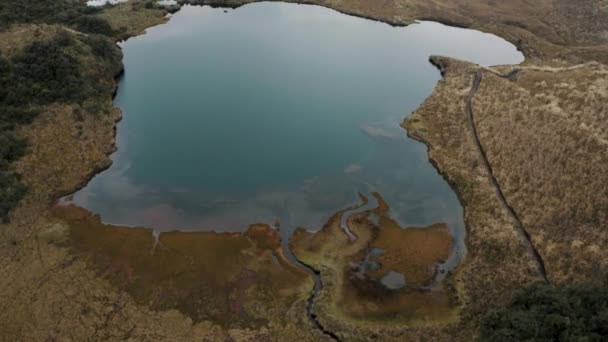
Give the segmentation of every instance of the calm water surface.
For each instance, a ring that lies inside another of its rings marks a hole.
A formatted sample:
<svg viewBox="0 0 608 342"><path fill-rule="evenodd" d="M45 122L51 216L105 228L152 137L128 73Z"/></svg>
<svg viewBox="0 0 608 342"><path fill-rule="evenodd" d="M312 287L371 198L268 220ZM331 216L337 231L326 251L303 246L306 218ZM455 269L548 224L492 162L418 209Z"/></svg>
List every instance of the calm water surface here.
<svg viewBox="0 0 608 342"><path fill-rule="evenodd" d="M438 222L448 222L458 241L462 243L462 210L454 193L427 160L426 146L408 138L399 124L430 94L441 74L427 62L431 54L447 55L487 65L520 63L524 58L512 45L493 35L426 22L403 28L394 28L381 23L348 16L320 7L275 3L262 3L227 11L205 7L184 7L167 24L149 29L147 34L129 40L122 44L126 72L114 103L125 112L117 136L118 151L113 155L114 166L96 177L73 197L76 203L100 214L106 223L145 226L159 231L178 230L240 231L255 222L273 223L278 217L285 237L298 227L317 229L335 212L358 202L357 192L379 191L392 208L392 215L405 225L425 225Z"/></svg>

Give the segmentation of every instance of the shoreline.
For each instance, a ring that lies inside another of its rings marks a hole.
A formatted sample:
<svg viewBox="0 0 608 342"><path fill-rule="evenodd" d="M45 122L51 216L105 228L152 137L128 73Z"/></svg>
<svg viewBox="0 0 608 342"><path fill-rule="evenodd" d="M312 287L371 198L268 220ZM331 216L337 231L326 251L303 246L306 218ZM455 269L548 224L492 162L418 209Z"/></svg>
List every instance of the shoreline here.
<svg viewBox="0 0 608 342"><path fill-rule="evenodd" d="M179 11L183 5L217 8L224 8L237 9L246 6L261 3L278 3L293 4L303 6L316 6L335 11L341 14L372 21L386 24L392 27L405 27L420 21L430 21L451 27L476 30L470 26L463 25L447 21L437 20L430 17L420 18L408 23L384 20L371 15L361 15L354 12L344 11L325 4L318 4L313 1L294 1L286 0L238 1L233 4L227 4L223 1L209 0L193 1L183 0L179 0L178 5L180 6ZM113 164L112 155L117 152L116 138L119 124L123 118L123 113L121 108L117 107L113 104L126 69L123 65L120 71L114 76L115 84L112 96L112 106L120 113L114 123L113 138L111 145L110 153L107 154L108 162L101 167L91 171L89 175L72 190L61 192L56 195L57 199L52 202L51 206L56 205L63 198L71 196L86 187L94 177L110 168ZM427 149L428 161L455 193L462 209L465 210L461 197L453 183L450 180L438 167L435 161L428 155L429 147L427 142L412 135L402 122L400 126L406 130L407 137L425 145ZM121 44L132 38L144 35L148 32L145 31L139 34L134 34L115 42L122 52ZM438 69L443 79L445 70L435 62L435 56L429 56L429 62ZM149 26L146 29L163 25L170 21L172 17L168 16L163 24ZM339 210L335 214L353 209L352 206L347 208ZM431 97L435 91L436 84L431 92L427 97ZM527 60L526 59L520 64L514 64L513 66L524 64ZM404 116L404 122L409 116L409 114ZM187 233L191 230L183 230ZM517 49L517 45L509 42L515 46ZM524 58L528 57L524 53ZM216 231L214 230L204 230L207 231ZM420 107L421 103L415 111Z"/></svg>
<svg viewBox="0 0 608 342"><path fill-rule="evenodd" d="M72 193L112 164L110 142L115 145L120 114L106 99L116 96L118 81L110 95L112 71L102 74L106 90L93 100L103 102L105 117L87 116L84 122L78 121L71 106L50 105L45 114L19 133L31 139L27 154L14 165L31 190L11 213L11 223L2 225L4 271L10 276L1 284L4 337L11 340L84 339L144 340L149 339L217 340L274 339L311 341L327 337L312 330L305 311L313 282L307 275L295 302L269 287L270 297L254 291L245 296L255 274L247 271L234 278L235 284L217 288L212 296L199 296L198 310L209 312L216 311L216 297L225 295L223 288L236 288L231 300L218 306L239 313L258 307L271 308L253 312L239 323L225 317L194 319L196 312L156 306L141 298L155 281L140 282L145 288L124 288L130 261L136 274L181 282L177 294L197 298L182 291L189 286L202 287L206 281L227 275L226 267L211 266L214 271L194 282L184 283L176 267L192 272L188 258L170 262L162 271L167 276L141 268L140 261L149 264L159 256L174 258L168 251L189 251L182 255L200 257L205 249L213 249L218 245L197 235L169 234L161 238L150 257L154 237L139 231L140 242L129 240L109 229L76 229L76 234L88 234L88 247L74 242L72 225L52 215L57 194ZM602 153L606 140L603 100L606 88L608 39L600 35L608 29L608 12L587 1L576 5L578 16L572 16L574 6L566 0L556 0L550 6L520 2L520 6L499 2L490 8L482 1L447 3L437 7L422 1L399 1L382 5L354 0L308 0L303 3L325 2L320 6L350 15L331 6L366 14L370 19L399 17L440 18L504 38L525 52L518 77L510 82L497 76L509 74L510 67L483 68L484 82L474 100L479 133L507 201L519 216L543 259L553 289L584 284L604 286L606 280L608 235L602 229L606 218L597 210L606 206L606 154ZM301 255L322 271L326 287L313 307L324 327L345 340L407 340L468 341L483 337L483 325L490 310L506 308L518 292L542 280L506 214L491 188L467 132L464 101L477 66L444 58L436 59L445 65L444 73L427 99L401 125L410 137L426 145L427 159L456 193L465 219L467 255L444 283L448 296L457 305L444 320L392 324L379 320L354 320L341 314L340 305L362 305L358 300L332 304L344 279L332 267L331 255L345 255L346 250L335 248ZM126 28L112 35L114 42L122 31L132 38L168 21L160 8L146 9L143 0L130 0L129 5L102 13L115 29ZM266 274L290 268L284 256L270 250L249 249L244 260L246 269L262 271L259 284L279 285ZM116 263L99 263L94 253L100 247L103 257L117 255ZM37 25L25 24L26 33L16 39L30 39ZM552 108L543 107L534 95L549 97ZM550 109L561 110L562 118L553 121ZM214 255L226 259L223 243ZM554 194L561 202L552 202L542 194ZM335 229L333 234L346 241L343 232ZM160 293L172 287L158 283ZM252 1L214 1L246 4ZM186 240L204 241L184 246ZM137 229L124 229L128 236ZM303 279L302 270L292 270ZM234 240L245 240L239 232ZM568 174L557 184L552 181ZM123 264L120 253L128 257Z"/></svg>
<svg viewBox="0 0 608 342"><path fill-rule="evenodd" d="M321 325L313 311L314 304L324 288L320 271L298 259L289 248L291 237L285 239L281 238L281 245L280 249L285 256L287 261L297 268L311 275L314 281L314 285L310 295L307 300L306 313L311 323L317 330L335 340L339 340L336 334L328 330ZM108 162L102 166L92 171L85 180L78 185L77 189L61 196L54 202L55 206L62 197L70 196L87 186L94 177L111 167L113 163L112 156L118 149L116 142L117 130L123 114L119 107L115 107L119 114L114 124L112 146L111 151L107 156ZM366 16L351 12L344 11L324 5L320 5L309 2L277 1L279 2L322 7L342 14L386 24L392 27L404 27L416 23L416 21L405 23L387 21L370 16ZM463 221L466 208L461 195L451 180L439 169L437 163L428 155L429 146L426 142L415 137L406 129L407 137L422 143L427 147L428 160L434 168L450 186L451 190L455 192L463 212ZM464 227L463 251L458 254L457 262L449 271L451 277L456 277L459 270L466 261L467 237L467 225L465 220ZM118 92L121 80L125 72L124 64L120 71L114 76L115 84L112 99L112 103ZM215 6L211 4L186 4L192 6L205 6L236 9L248 5L255 4L259 2L248 2L239 5L231 6ZM218 232L214 230L194 231L197 233L228 234L236 234L245 235L248 229L240 232ZM130 39L147 33L147 28L143 33L130 36L115 43L122 52L121 44ZM441 21L429 20L443 25L461 28L472 29L466 26L447 24ZM335 214L344 213L350 210L357 210L351 207L339 211ZM187 231L175 230L176 233L192 233L193 231ZM162 25L173 19L170 15ZM144 228L154 234L155 230L151 228ZM429 62L437 67L431 56ZM438 68L442 77L444 76L444 70ZM433 95L435 91L435 86L427 98ZM455 245L454 252L460 248ZM149 26L154 28L160 25ZM295 260L290 260L292 255ZM276 2L274 1L261 1L265 2ZM405 115L404 120L409 116ZM364 204L357 207L366 206Z"/></svg>

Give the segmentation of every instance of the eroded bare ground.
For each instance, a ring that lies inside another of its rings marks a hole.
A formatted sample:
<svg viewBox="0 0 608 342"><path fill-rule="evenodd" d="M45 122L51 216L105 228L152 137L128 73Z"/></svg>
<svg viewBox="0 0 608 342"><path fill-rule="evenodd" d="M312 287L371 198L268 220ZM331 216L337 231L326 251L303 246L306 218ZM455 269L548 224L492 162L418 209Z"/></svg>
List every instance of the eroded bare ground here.
<svg viewBox="0 0 608 342"><path fill-rule="evenodd" d="M51 213L51 204L58 196L75 190L95 172L110 165L107 156L113 149L113 131L121 113L110 107L111 94L100 94L97 108L108 112L104 115L78 115L80 109L54 104L22 133L30 142L30 152L15 165L31 191L11 214L12 222L0 226L0 340L123 340L295 340L316 339L304 314L310 280L282 259L271 232L263 228L252 228L247 235L204 234L182 238L179 233L162 237L156 247L149 230L102 226L95 216ZM432 19L493 32L518 45L528 60L511 81L493 74L510 72L511 67L483 69L483 81L472 99L476 131L497 183L544 262L548 280L559 285L578 283L607 284L608 142L608 69L605 64L608 60L608 2L587 0L496 1L488 0L424 1L306 0L345 12L403 25L417 18ZM409 135L429 145L429 158L457 192L465 209L467 258L442 284L432 283L434 265L447 256L451 242L442 225L425 230L403 230L380 209L351 217L349 226L358 239L350 242L335 217L316 235L298 231L291 244L297 256L320 271L325 286L312 308L323 326L345 340L470 340L476 336L479 319L490 308L508 302L515 290L544 279L491 183L467 124L465 105L478 66L446 58L437 58L445 77L421 107L403 124ZM164 12L127 4L102 14L127 36L164 21ZM22 26L2 35L3 50L11 52L36 34L53 34L57 28ZM361 273L357 266L373 247L385 250L380 261L387 267ZM405 288L391 291L376 285L389 269L405 275ZM207 260L203 239L237 246L235 254L214 253L215 260ZM189 302L192 293L222 294L205 303ZM207 272L222 274L219 283L207 282ZM436 246L432 253L414 249L421 243ZM202 1L236 6L250 1ZM399 238L410 248L401 250L392 244ZM112 83L110 74L99 80Z"/></svg>

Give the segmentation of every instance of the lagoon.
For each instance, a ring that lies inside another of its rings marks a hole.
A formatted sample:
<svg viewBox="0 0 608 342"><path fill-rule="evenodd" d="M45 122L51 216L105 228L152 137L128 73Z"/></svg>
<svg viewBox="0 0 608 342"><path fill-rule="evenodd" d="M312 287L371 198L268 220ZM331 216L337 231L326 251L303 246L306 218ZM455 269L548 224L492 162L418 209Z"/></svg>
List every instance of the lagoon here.
<svg viewBox="0 0 608 342"><path fill-rule="evenodd" d="M391 215L404 226L419 226L447 222L459 246L464 245L462 209L455 194L429 162L425 146L407 137L400 124L431 92L440 77L440 72L428 62L429 55L445 55L485 65L519 64L524 58L513 45L494 35L427 22L396 28L382 23L345 15L322 7L272 2L249 5L233 10L205 7L184 6L167 24L148 29L147 33L122 43L126 73L120 83L115 103L125 115L117 130L117 152L112 155L113 164L73 196L74 203L100 214L105 223L148 227L157 231L186 230L242 231L256 222L280 225L282 235L288 238L296 227L318 230L334 212L358 204L360 192L371 199L370 193L379 192L391 207Z"/></svg>

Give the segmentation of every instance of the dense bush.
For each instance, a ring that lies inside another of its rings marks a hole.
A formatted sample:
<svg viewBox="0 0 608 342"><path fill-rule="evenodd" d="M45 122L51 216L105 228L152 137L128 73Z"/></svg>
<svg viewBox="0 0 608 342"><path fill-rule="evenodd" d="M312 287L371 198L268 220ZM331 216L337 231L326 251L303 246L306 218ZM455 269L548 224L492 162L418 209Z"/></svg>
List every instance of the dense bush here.
<svg viewBox="0 0 608 342"><path fill-rule="evenodd" d="M0 221L4 222L8 222L8 212L24 197L27 188L19 181L19 177L15 173L5 170L0 169Z"/></svg>
<svg viewBox="0 0 608 342"><path fill-rule="evenodd" d="M83 53L73 37L64 32L47 41L35 41L13 57L10 62L0 56L0 106L4 107L0 115L2 121L16 123L29 123L34 114L22 108L34 105L44 105L55 102L72 103L79 103L105 89L100 88L100 81L92 74L98 70L86 71L78 54ZM101 62L100 67L110 72L117 73L121 67L121 54L110 39L104 36L96 35L91 35L83 38L84 43L90 46L92 52Z"/></svg>
<svg viewBox="0 0 608 342"><path fill-rule="evenodd" d="M98 57L104 61L106 66L110 69L110 72L114 75L118 74L122 69L122 54L120 50L116 48L115 43L110 39L105 36L101 35L89 35L84 38L84 42L91 48L93 54Z"/></svg>
<svg viewBox="0 0 608 342"><path fill-rule="evenodd" d="M9 59L3 57L0 50L0 219L7 220L8 213L25 194L26 189L20 181L18 175L11 171L10 165L25 153L26 143L15 134L15 129L20 125L29 124L45 106L51 103L88 103L89 107L96 101L87 101L99 95L107 93L108 82L100 82L99 78L118 73L122 67L120 53L109 36L114 34L110 24L97 15L102 9L87 6L85 2L80 0L0 0L0 32L17 23L50 24L62 24L88 34L77 38L89 46L93 54L102 62L98 69L85 72L82 63L82 44L78 44L73 36L67 32L59 33L54 39L36 41Z"/></svg>
<svg viewBox="0 0 608 342"><path fill-rule="evenodd" d="M0 105L0 132L16 129L17 125L25 124L29 124L38 114L38 110L34 109L25 109L21 107L4 106Z"/></svg>
<svg viewBox="0 0 608 342"><path fill-rule="evenodd" d="M45 104L57 101L70 102L82 97L83 87L83 78L79 72L79 64L76 58L68 54L66 49L75 42L65 36L60 35L48 42L35 42L13 57L10 61L0 56L0 220L7 221L9 210L13 208L24 195L26 190L16 174L10 171L10 164L22 156L25 151L25 142L14 133L14 129L19 125L28 123L39 113L35 109L37 104Z"/></svg>
<svg viewBox="0 0 608 342"><path fill-rule="evenodd" d="M3 57L0 50L0 220L6 220L9 210L15 206L25 193L25 188L15 173L11 171L10 164L24 154L26 145L13 131L20 125L29 124L45 106L52 103L82 104L86 102L90 106L97 101L89 101L99 96L107 96L111 84L100 79L117 73L121 68L121 55L111 39L104 35L90 34L86 36L75 36L65 31L61 31L54 38L47 40L36 40L8 59ZM99 63L96 68L86 68L82 63L87 53L92 53ZM89 18L83 21L92 31L96 21ZM85 46L90 46L90 52Z"/></svg>
<svg viewBox="0 0 608 342"><path fill-rule="evenodd" d="M101 34L109 36L113 34L113 30L111 26L108 21L104 19L97 16L91 15L85 15L75 19L73 22L76 28L80 31L86 33Z"/></svg>
<svg viewBox="0 0 608 342"><path fill-rule="evenodd" d="M99 12L99 8L87 6L84 1L74 0L0 0L0 29L6 28L14 23L47 23L51 24L60 23L67 24L71 23L81 16L93 14Z"/></svg>
<svg viewBox="0 0 608 342"><path fill-rule="evenodd" d="M84 1L76 0L55 0L51 1L45 0L0 0L0 30L7 29L10 25L18 23L27 23L38 24L42 23L51 24L62 24L73 28L84 33L101 34L111 36L115 33L108 21L100 17L95 15L101 12L103 8L88 6Z"/></svg>
<svg viewBox="0 0 608 342"><path fill-rule="evenodd" d="M608 341L608 288L577 287L565 288L557 288L546 285L535 285L518 295L510 305L491 313L483 320L481 328L481 340L486 341Z"/></svg>
<svg viewBox="0 0 608 342"><path fill-rule="evenodd" d="M59 37L47 42L36 41L26 48L12 59L12 71L10 87L7 92L5 103L12 105L46 104L58 101L71 102L81 99L85 90L79 61L66 50L73 42L71 38Z"/></svg>
<svg viewBox="0 0 608 342"><path fill-rule="evenodd" d="M6 100L8 96L12 74L12 67L9 61L0 55L0 219L6 222L9 210L14 207L24 194L25 189L15 174L9 171L10 163L23 155L25 148L25 143L14 134L13 130L18 123L22 121L28 121L28 119L22 117L18 110L11 106L6 106Z"/></svg>
<svg viewBox="0 0 608 342"><path fill-rule="evenodd" d="M21 157L25 151L25 142L17 137L12 131L0 131L0 221L7 221L8 214L9 210L15 206L25 193L25 187L19 180L18 176L9 170L9 166L11 162Z"/></svg>
<svg viewBox="0 0 608 342"><path fill-rule="evenodd" d="M0 136L0 169L6 168L11 162L16 160L22 156L25 152L25 142L17 137L14 132L10 131L4 131Z"/></svg>

